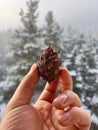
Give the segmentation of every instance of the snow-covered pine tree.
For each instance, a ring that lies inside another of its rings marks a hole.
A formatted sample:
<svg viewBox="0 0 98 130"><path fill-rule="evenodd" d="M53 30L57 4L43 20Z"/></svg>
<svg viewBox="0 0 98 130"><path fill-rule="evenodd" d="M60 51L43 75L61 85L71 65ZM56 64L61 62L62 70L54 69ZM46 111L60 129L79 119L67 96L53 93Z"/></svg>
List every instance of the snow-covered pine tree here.
<svg viewBox="0 0 98 130"><path fill-rule="evenodd" d="M15 30L12 41L11 40L13 54L12 58L13 60L13 64L9 69L9 71L10 75L8 80L9 82L9 87L14 87L15 89L17 85L23 77L28 71L33 63L36 62L36 59L38 55L38 52L40 48L40 46L38 42L39 38L39 29L37 25L38 11L37 12L39 1L37 0L30 0L26 2L27 8L27 9L25 12L22 8L20 14L21 20L21 24L22 24L20 28L16 30Z"/></svg>
<svg viewBox="0 0 98 130"><path fill-rule="evenodd" d="M8 43L9 39L8 40L9 35L9 31L3 31L1 32L0 33L0 85L1 83L1 82L5 80L6 76L7 68L8 61L7 63L7 55L9 51L9 47L10 48ZM6 55L5 56L5 54L6 54Z"/></svg>
<svg viewBox="0 0 98 130"><path fill-rule="evenodd" d="M52 11L48 11L48 12L45 18L45 22L46 24L43 30L44 30L43 37L44 37L44 41L45 45L49 46L50 45L51 45L55 48L59 50L61 49L61 47L62 41L61 41L63 37L63 30L60 26L56 21L54 18L53 13Z"/></svg>
<svg viewBox="0 0 98 130"><path fill-rule="evenodd" d="M39 30L37 26L38 13L37 8L38 10L38 5L39 1L37 0L31 0L27 1L27 12L24 12L24 11L22 8L20 12L22 26L21 28L16 30L15 32L16 42L16 46L13 47L15 47L14 56L18 57L19 59L19 57L23 59L25 58L27 60L26 63L30 63L32 61L30 60L35 60L36 58L35 59L36 52L37 54L36 48L38 48L38 42L37 42L39 38Z"/></svg>
<svg viewBox="0 0 98 130"><path fill-rule="evenodd" d="M9 71L9 69L12 64L12 60L11 56L12 56L11 50L10 46L11 47L9 43L11 35L12 35L12 30L9 29L9 30L1 32L0 33L0 106L1 104L0 109L1 107L2 108L2 106L5 102L4 97L8 95L5 94L8 88L7 89L8 85L7 82ZM2 109L1 110L0 111L0 115L2 111ZM6 102L8 100L7 98ZM9 94L10 96L10 93Z"/></svg>
<svg viewBox="0 0 98 130"><path fill-rule="evenodd" d="M69 70L72 76L73 80L73 84L74 84L73 88L74 90L79 96L80 97L83 104L89 111L91 111L92 116L93 120L93 124L94 130L96 126L97 127L96 123L96 119L98 123L98 117L97 119L98 112L97 108L98 104L98 77L98 67L97 63L98 57L97 55L98 41L93 38L94 37L89 37L88 34L86 34L81 32L77 34L73 33L72 32L72 37L71 37L67 34L69 37L65 37L66 39L65 38L64 48L66 45L66 49L67 53L65 51L64 57L65 55L64 62L65 60L64 66L66 66ZM63 52L64 54L64 49ZM70 34L71 36L71 33Z"/></svg>

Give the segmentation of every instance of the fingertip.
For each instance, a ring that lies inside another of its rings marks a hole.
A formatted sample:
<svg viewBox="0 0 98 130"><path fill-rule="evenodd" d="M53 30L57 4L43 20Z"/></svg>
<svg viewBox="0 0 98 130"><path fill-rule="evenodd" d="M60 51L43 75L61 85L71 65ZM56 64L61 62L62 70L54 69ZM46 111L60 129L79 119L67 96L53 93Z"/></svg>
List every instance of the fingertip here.
<svg viewBox="0 0 98 130"><path fill-rule="evenodd" d="M67 70L69 69L61 68L60 71L59 82L61 85L61 92L63 92L65 90L72 90L73 83L72 78L69 71Z"/></svg>
<svg viewBox="0 0 98 130"><path fill-rule="evenodd" d="M34 64L33 64L30 70L27 75L29 75L29 77L31 77L33 81L37 82L35 81L38 80L39 80L40 76L38 69L38 67L36 63Z"/></svg>
<svg viewBox="0 0 98 130"><path fill-rule="evenodd" d="M71 75L68 69L66 68L61 68L60 71L60 77L62 80L66 78L65 77L67 78L68 76L68 80L71 80Z"/></svg>
<svg viewBox="0 0 98 130"><path fill-rule="evenodd" d="M38 67L36 63L34 63L31 67L30 72L29 70L28 74L32 74L34 71L38 71Z"/></svg>

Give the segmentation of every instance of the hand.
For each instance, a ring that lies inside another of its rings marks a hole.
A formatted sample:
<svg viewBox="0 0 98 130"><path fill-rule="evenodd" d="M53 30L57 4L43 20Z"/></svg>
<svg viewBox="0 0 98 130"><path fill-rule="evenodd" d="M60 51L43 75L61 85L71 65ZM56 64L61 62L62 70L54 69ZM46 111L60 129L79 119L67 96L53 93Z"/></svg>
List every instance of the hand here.
<svg viewBox="0 0 98 130"><path fill-rule="evenodd" d="M24 78L18 87L15 93L9 102L7 106L3 117L0 125L0 129L3 130L89 130L91 122L91 118L89 114L84 110L79 106L81 106L81 102L78 96L73 92L72 91L72 81L71 77L69 73L66 69L61 69L61 72L58 80L56 80L50 84L47 83L37 102L32 106L30 103L32 97L34 93L35 86L36 86L38 82L40 77L38 72L38 68L36 64L33 66L30 71ZM60 84L61 92L55 99L55 97L58 83Z"/></svg>

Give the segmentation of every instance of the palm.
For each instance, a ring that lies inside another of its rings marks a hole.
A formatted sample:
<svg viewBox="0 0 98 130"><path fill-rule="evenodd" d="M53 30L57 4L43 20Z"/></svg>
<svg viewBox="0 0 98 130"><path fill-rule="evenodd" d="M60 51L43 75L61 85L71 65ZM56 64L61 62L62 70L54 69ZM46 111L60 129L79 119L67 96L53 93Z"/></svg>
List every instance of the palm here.
<svg viewBox="0 0 98 130"><path fill-rule="evenodd" d="M11 111L11 116L9 118L9 124L13 123L11 122L16 122L20 125L17 126L17 124L14 124L15 129L17 127L18 130L29 130L27 129L32 130L36 130L34 129L43 130L57 130L56 126L55 125L55 121L54 123L52 119L53 113L57 112L56 111L56 107L54 111L54 107L52 107L52 104L46 101L39 101L38 103L33 106L35 107L28 105L21 106L17 108L16 108ZM58 123L57 126L59 129L66 130L66 128L61 128L61 127ZM14 120L13 118L14 115Z"/></svg>
<svg viewBox="0 0 98 130"><path fill-rule="evenodd" d="M29 130L27 129L32 130L57 130L54 127L53 122L52 124L51 118L50 111L51 113L52 106L51 104L45 101L40 101L38 104L38 106L41 106L39 107L38 108L36 104L34 107L30 105L26 105L20 106L16 108L11 110L10 112L9 110L9 117L7 112L7 117L5 114L6 120L8 120L8 124L13 124L14 122L14 128L12 129L16 129L17 128L19 130Z"/></svg>

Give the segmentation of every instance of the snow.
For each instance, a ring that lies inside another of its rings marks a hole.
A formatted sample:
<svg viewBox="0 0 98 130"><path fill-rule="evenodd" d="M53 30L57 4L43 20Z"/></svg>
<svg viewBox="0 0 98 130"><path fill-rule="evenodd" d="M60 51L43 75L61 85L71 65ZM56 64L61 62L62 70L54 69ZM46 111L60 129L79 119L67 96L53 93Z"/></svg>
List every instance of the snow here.
<svg viewBox="0 0 98 130"><path fill-rule="evenodd" d="M92 104L95 105L93 104L98 104L98 95L96 94L95 94L92 99Z"/></svg>
<svg viewBox="0 0 98 130"><path fill-rule="evenodd" d="M0 101L2 101L3 97L3 95L0 95Z"/></svg>
<svg viewBox="0 0 98 130"><path fill-rule="evenodd" d="M6 58L9 58L13 56L13 51L11 51L6 54Z"/></svg>
<svg viewBox="0 0 98 130"><path fill-rule="evenodd" d="M35 43L27 43L24 47L24 49L31 48L38 48L40 46L33 44Z"/></svg>
<svg viewBox="0 0 98 130"><path fill-rule="evenodd" d="M1 87L6 86L6 82L5 81L1 81L0 84L0 88L3 88Z"/></svg>
<svg viewBox="0 0 98 130"><path fill-rule="evenodd" d="M94 68L93 69L89 69L89 71L92 75L94 73L98 74L98 69Z"/></svg>
<svg viewBox="0 0 98 130"><path fill-rule="evenodd" d="M21 34L20 32L20 37L24 37L31 38L36 36L32 34L30 34L27 32L22 32Z"/></svg>
<svg viewBox="0 0 98 130"><path fill-rule="evenodd" d="M98 84L98 76L96 79L96 83Z"/></svg>
<svg viewBox="0 0 98 130"><path fill-rule="evenodd" d="M62 66L65 67L70 64L70 60L68 59L67 58L65 63L64 60Z"/></svg>
<svg viewBox="0 0 98 130"><path fill-rule="evenodd" d="M82 83L76 83L76 87L78 88L82 88L83 87Z"/></svg>
<svg viewBox="0 0 98 130"><path fill-rule="evenodd" d="M1 104L0 105L0 121L2 117L5 109L6 105L5 103Z"/></svg>
<svg viewBox="0 0 98 130"><path fill-rule="evenodd" d="M83 56L83 52L80 51L80 54L76 57L75 62L76 60L76 64L81 65L81 59L84 55ZM83 51L83 50L82 49L82 51Z"/></svg>
<svg viewBox="0 0 98 130"><path fill-rule="evenodd" d="M98 116L96 116L93 112L92 117L92 122L93 122L98 125Z"/></svg>
<svg viewBox="0 0 98 130"><path fill-rule="evenodd" d="M70 72L71 76L76 76L77 75L76 71L72 70Z"/></svg>
<svg viewBox="0 0 98 130"><path fill-rule="evenodd" d="M82 81L83 79L81 75L79 74L78 73L77 80L78 81Z"/></svg>
<svg viewBox="0 0 98 130"><path fill-rule="evenodd" d="M72 58L73 55L70 53L71 54L67 54L67 58Z"/></svg>

